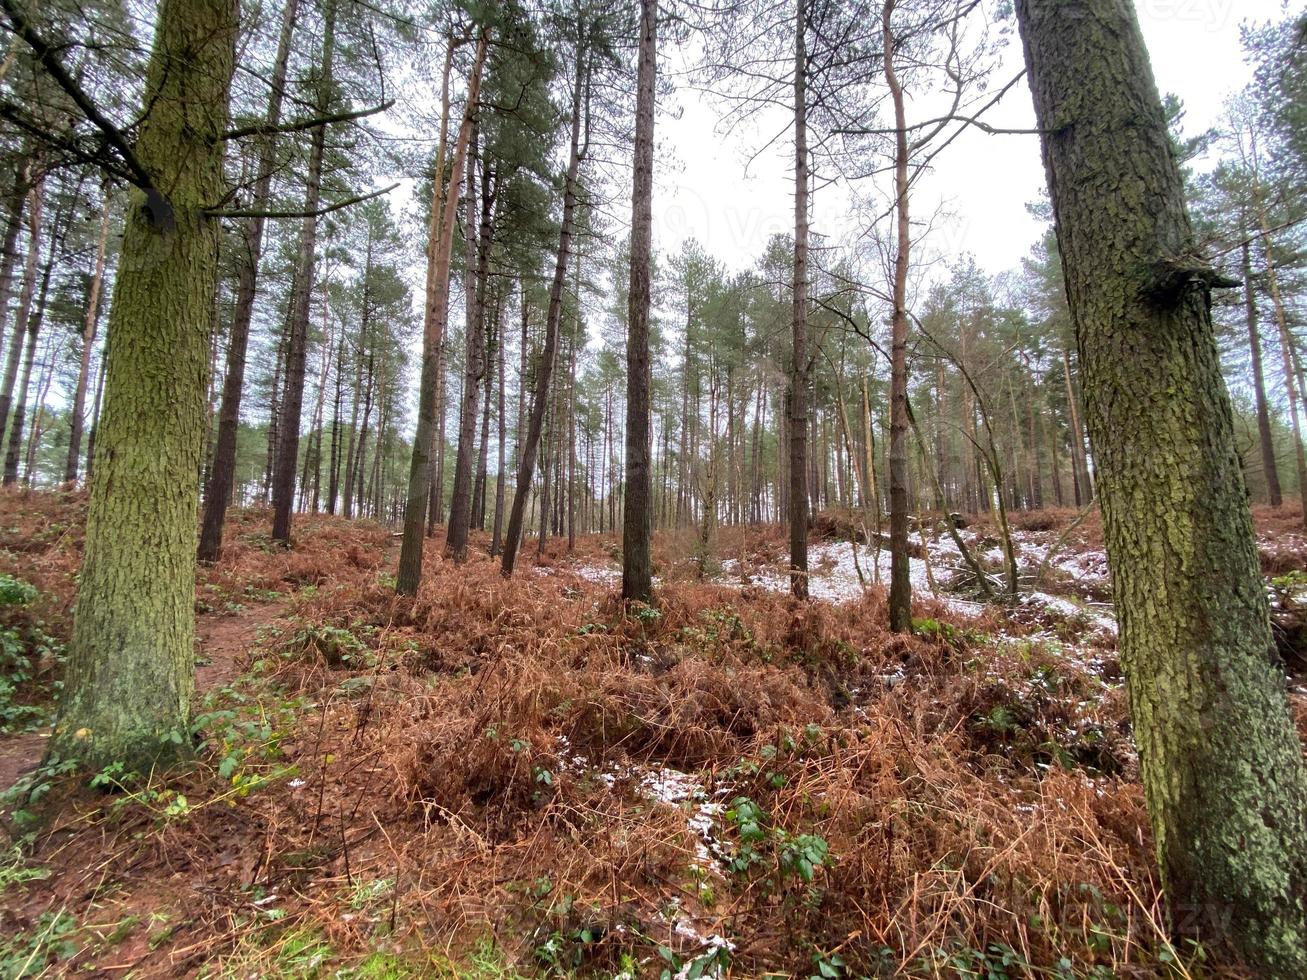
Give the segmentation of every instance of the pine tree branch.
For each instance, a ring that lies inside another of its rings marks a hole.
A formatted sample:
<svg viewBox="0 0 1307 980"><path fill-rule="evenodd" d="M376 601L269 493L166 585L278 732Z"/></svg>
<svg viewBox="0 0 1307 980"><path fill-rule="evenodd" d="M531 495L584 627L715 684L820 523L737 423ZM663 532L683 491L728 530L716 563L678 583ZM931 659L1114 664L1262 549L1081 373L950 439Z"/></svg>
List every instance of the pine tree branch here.
<svg viewBox="0 0 1307 980"><path fill-rule="evenodd" d="M153 219L158 226L171 222L171 207L162 194L155 187L151 175L140 161L127 137L101 110L70 74L59 59L56 46L44 38L22 12L15 0L0 0L0 5L9 19L11 32L29 46L48 75L69 97L90 123L98 129L106 141L122 159L127 179L146 193Z"/></svg>
<svg viewBox="0 0 1307 980"><path fill-rule="evenodd" d="M396 105L393 99L367 109L344 112L272 125L261 123L229 130L220 137L224 140L233 140L251 136L283 134L298 132L334 123L346 122L371 116L385 111Z"/></svg>
<svg viewBox="0 0 1307 980"><path fill-rule="evenodd" d="M385 195L399 187L401 183L397 182L389 186L376 191L350 198L313 211L270 211L248 210L223 210L211 209L204 212L208 218L261 218L274 220L283 219L297 219L322 216Z"/></svg>
<svg viewBox="0 0 1307 980"><path fill-rule="evenodd" d="M52 136L49 127L31 118L17 105L6 100L0 102L0 119L6 120L23 132L53 146L58 152L67 156L74 162L94 166L108 176L132 183L132 175L114 159L80 148L75 136L57 139Z"/></svg>

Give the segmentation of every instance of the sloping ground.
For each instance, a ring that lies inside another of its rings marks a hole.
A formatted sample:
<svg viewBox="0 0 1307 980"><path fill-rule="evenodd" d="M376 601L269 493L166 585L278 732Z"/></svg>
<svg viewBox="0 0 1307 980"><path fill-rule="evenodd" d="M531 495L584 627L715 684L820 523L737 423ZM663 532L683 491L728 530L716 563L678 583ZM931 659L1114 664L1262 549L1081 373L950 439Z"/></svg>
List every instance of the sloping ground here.
<svg viewBox="0 0 1307 980"><path fill-rule="evenodd" d="M914 637L889 635L880 588L803 606L758 584L692 582L685 540L659 538L660 610L622 610L610 582L612 539L584 539L571 559L551 545L542 567L506 582L481 554L459 569L429 552L422 592L412 601L392 594L393 539L379 527L324 518L303 519L291 554L266 547L263 514L239 515L225 559L196 588L206 647L247 648L213 664L196 766L165 777L110 774L95 791L53 776L36 807L10 799L3 819L30 843L0 875L0 974L42 970L80 976L492 976L521 975L668 976L1154 975L1203 955L1169 947L1162 933L1147 830L1112 635L1073 609L1042 605L969 614L939 600L920 600ZM78 501L3 501L7 571L40 582L52 610L66 603L76 563ZM773 533L722 533L721 554L761 567L781 555ZM25 550L32 506L59 512L66 534ZM1239 974L1210 950L1204 975Z"/></svg>

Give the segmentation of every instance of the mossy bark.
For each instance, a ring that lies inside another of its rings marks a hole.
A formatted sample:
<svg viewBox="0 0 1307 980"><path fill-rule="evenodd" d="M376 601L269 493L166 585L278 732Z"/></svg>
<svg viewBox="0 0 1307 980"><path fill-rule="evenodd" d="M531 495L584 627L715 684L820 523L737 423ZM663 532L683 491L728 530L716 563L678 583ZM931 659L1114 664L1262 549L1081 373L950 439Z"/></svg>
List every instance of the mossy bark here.
<svg viewBox="0 0 1307 980"><path fill-rule="evenodd" d="M1098 489L1121 629L1120 642L1148 806L1173 925L1178 933L1200 932L1208 943L1230 942L1261 976L1307 977L1307 785L1300 741L1289 718L1283 669L1273 653L1267 604L1234 433L1230 400L1220 370L1204 267L1195 258L1181 179L1169 145L1165 120L1132 4L1124 0L1018 0L1017 4L1077 339L1089 432L1098 465Z"/></svg>
<svg viewBox="0 0 1307 980"><path fill-rule="evenodd" d="M147 78L146 114L135 150L169 207L150 206L144 193L134 189L127 217L108 328L111 337L82 568L63 703L50 749L54 755L76 757L92 769L117 761L139 770L183 749L194 680L194 583L198 482L205 419L212 304L217 279L218 223L204 212L222 198L222 152L237 25L236 0L162 0Z"/></svg>

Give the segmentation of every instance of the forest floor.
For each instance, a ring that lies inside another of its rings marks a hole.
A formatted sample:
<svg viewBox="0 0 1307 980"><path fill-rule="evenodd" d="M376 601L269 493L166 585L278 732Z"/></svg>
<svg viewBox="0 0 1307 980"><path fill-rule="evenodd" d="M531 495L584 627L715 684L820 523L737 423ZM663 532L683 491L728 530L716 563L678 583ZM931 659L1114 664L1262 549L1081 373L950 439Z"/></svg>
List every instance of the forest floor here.
<svg viewBox="0 0 1307 980"><path fill-rule="evenodd" d="M610 536L551 542L505 582L478 535L466 566L448 564L430 539L421 594L402 600L392 591L397 539L375 523L298 517L293 550L273 547L264 511L234 512L222 561L198 574L196 762L171 773L102 772L90 785L40 761L79 566L85 501L81 494L0 494L0 572L35 586L35 595L0 588L0 788L23 777L0 801L0 975L99 977L732 977L1244 975L1216 949L1172 946L1166 936L1122 684L1098 516L1060 510L1013 516L1023 597L1013 604L983 604L953 542L936 527L914 535L915 632L889 634L882 587L889 555L848 541L861 530L849 514L818 515L811 544L812 604L787 597L786 543L777 528L722 529L709 556L698 553L693 532L657 535L658 609L624 609L616 595L619 541ZM1291 662L1307 544L1297 513L1258 511L1261 553ZM992 576L1003 574L994 529L982 523L959 532ZM1291 673L1289 696L1307 735L1307 686Z"/></svg>

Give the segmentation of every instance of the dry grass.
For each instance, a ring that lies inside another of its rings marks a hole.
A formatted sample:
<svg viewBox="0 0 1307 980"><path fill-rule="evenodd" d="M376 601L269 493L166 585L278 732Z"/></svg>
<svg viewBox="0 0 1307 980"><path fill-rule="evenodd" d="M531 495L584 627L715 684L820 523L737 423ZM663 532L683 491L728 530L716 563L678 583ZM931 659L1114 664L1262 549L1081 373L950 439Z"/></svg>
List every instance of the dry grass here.
<svg viewBox="0 0 1307 980"><path fill-rule="evenodd" d="M252 604L285 593L261 642L239 658L251 677L215 703L272 731L263 742L215 725L195 767L109 798L71 785L56 792L30 858L55 872L4 894L6 926L32 930L41 911L66 907L80 922L83 951L60 969L86 975L178 976L208 967L233 974L310 975L288 959L297 937L313 937L336 963L358 963L382 949L417 975L480 975L455 967L489 939L505 971L611 976L632 958L640 976L658 976L660 945L687 961L711 949L692 937L718 934L732 941L731 976L813 975L819 960L841 957L847 975L1054 975L1065 958L1073 975L1158 975L1172 952L1165 938L1145 813L1110 639L1086 643L1074 623L1020 622L1003 614L961 623L937 603L920 602L918 636L889 634L881 592L840 608L696 582L688 534L660 534L656 557L664 582L657 615L621 608L611 588L581 578L558 542L506 582L476 536L469 564L454 568L430 541L423 585L416 599L396 598L387 576L394 563L393 538L379 526L325 518L301 519L291 553L267 546L265 513L237 513L222 562L202 572L197 601L207 610L218 593ZM80 499L4 500L6 562L66 608L77 558ZM740 859L748 842L728 812L739 797L757 804L765 832L739 871L701 852L705 840L689 820L709 812L711 845ZM717 541L723 555L775 556L785 547L775 530L726 529ZM794 845L820 836L832 858L807 881L786 871ZM668 804L650 797L649 774L673 768L702 796ZM269 779L244 796L221 764L235 747L247 752L234 775ZM167 925L141 922L110 943L114 924L165 909ZM614 538L580 540L579 555L611 558ZM1077 644L1075 656L1040 638L1053 627ZM190 812L166 816L167 793L184 793ZM1240 975L1220 960L1204 965L1204 975ZM17 547L51 526L45 548Z"/></svg>

